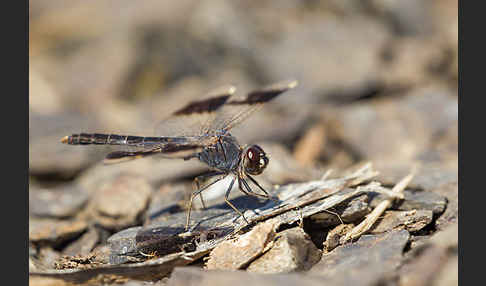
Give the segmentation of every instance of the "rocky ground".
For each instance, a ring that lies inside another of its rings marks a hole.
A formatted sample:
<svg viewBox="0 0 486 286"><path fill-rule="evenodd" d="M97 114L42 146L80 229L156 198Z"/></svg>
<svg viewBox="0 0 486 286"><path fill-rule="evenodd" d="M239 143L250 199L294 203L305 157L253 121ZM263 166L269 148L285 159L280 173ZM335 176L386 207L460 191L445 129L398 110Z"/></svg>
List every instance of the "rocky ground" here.
<svg viewBox="0 0 486 286"><path fill-rule="evenodd" d="M29 285L249 285L332 285L458 285L458 42L457 1L266 1L244 2L214 1L100 1L31 1L29 9ZM89 132L153 136L156 123L181 106L222 85L234 84L239 95L284 79L298 79L299 86L283 94L232 131L242 144L258 143L270 157L269 167L256 179L275 197L274 201L245 196L235 190L229 199L245 213L249 226L225 203L218 188L205 192L206 210L196 198L191 216L191 232L184 232L187 201L193 189L192 179L208 170L200 162L149 158L107 166L101 160L113 149L97 146L71 146L59 143L61 138L72 133Z"/></svg>

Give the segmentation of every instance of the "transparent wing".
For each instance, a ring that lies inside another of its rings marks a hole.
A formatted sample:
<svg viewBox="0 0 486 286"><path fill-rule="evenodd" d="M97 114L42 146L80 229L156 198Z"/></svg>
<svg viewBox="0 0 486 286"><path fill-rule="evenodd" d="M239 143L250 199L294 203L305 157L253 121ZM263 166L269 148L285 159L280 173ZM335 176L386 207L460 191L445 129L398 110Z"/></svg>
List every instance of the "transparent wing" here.
<svg viewBox="0 0 486 286"><path fill-rule="evenodd" d="M220 108L216 117L207 128L206 131L213 132L220 132L225 133L245 119L254 112L260 108L266 103L284 92L297 86L298 82L294 80L290 81L285 81L270 85L253 91L244 96L233 96L227 101L225 105Z"/></svg>
<svg viewBox="0 0 486 286"><path fill-rule="evenodd" d="M207 130L216 116L217 112L227 101L236 90L234 86L229 85L227 86L223 86L213 90L204 96L199 100L193 101L175 112L167 118L161 121L155 128L155 136L171 137L174 136L198 136L207 134Z"/></svg>

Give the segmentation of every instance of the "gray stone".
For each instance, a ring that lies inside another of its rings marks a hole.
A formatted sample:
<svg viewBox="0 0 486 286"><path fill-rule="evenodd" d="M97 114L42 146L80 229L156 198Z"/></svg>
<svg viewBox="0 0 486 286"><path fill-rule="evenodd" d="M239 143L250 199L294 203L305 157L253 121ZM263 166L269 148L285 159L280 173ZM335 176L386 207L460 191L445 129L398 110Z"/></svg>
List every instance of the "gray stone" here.
<svg viewBox="0 0 486 286"><path fill-rule="evenodd" d="M246 266L257 257L261 255L265 250L273 242L275 235L276 222L270 220L256 226L249 232L240 236L233 240L228 240L221 243L212 251L206 264L206 268L211 270L212 269L235 270L240 269Z"/></svg>
<svg viewBox="0 0 486 286"><path fill-rule="evenodd" d="M323 249L324 253L327 253L331 251L338 246L339 246L341 237L345 236L348 231L351 231L354 226L354 224L340 224L329 231L323 244Z"/></svg>
<svg viewBox="0 0 486 286"><path fill-rule="evenodd" d="M128 261L127 255L137 255L136 238L138 231L143 227L132 227L121 231L114 234L108 238L107 243L110 248L111 252L110 259L110 264L120 264Z"/></svg>
<svg viewBox="0 0 486 286"><path fill-rule="evenodd" d="M199 248L200 245L212 240L220 238L232 233L234 227L230 226L226 226L219 227L220 224L230 221L237 216L233 211L223 210L211 210L209 209L203 212L199 211L195 211L192 217L201 223L196 225L188 232L185 231L186 214L182 212L172 215L165 216L157 221L153 221L146 226L129 228L116 233L109 238L107 242L111 250L110 259L110 264L118 264L136 260L145 260L153 254L159 257L173 253L184 252L191 252Z"/></svg>
<svg viewBox="0 0 486 286"><path fill-rule="evenodd" d="M451 183L443 185L437 188L432 190L435 193L445 196L447 199L447 207L445 211L435 222L436 226L439 230L443 230L452 224L456 224L458 221L458 207L459 202L458 193L459 190L457 181L456 183Z"/></svg>
<svg viewBox="0 0 486 286"><path fill-rule="evenodd" d="M435 215L439 215L443 213L447 205L447 199L443 196L433 192L425 191L419 191L403 190L404 199L399 201L394 204L392 208L396 210L410 211L411 210L428 210L432 211ZM370 201L370 206L374 208L386 197L382 193L372 197Z"/></svg>
<svg viewBox="0 0 486 286"><path fill-rule="evenodd" d="M248 266L247 271L261 273L285 273L297 271L304 271L308 270L321 259L321 251L314 245L309 236L304 232L302 228L297 227L286 230L277 234L271 248L260 257L254 261Z"/></svg>
<svg viewBox="0 0 486 286"><path fill-rule="evenodd" d="M84 128L91 129L95 128L98 124L94 118L83 115L77 112L66 112L56 113L51 115L41 114L34 112L29 112L29 173L35 175L57 175L61 177L69 178L104 157L97 150L89 148L74 148L60 142L61 138L74 132L73 128Z"/></svg>
<svg viewBox="0 0 486 286"><path fill-rule="evenodd" d="M399 230L377 235L363 235L357 242L343 245L338 247L329 253L322 256L321 261L315 265L308 273L310 275L318 275L333 281L333 285L374 285L379 281L390 278L388 275L392 274L399 265L402 259L402 252L410 237L409 233L405 230Z"/></svg>
<svg viewBox="0 0 486 286"><path fill-rule="evenodd" d="M98 233L95 228L89 228L80 238L70 244L62 251L63 255L72 256L77 255L81 255L83 256L89 254L91 251L99 241L99 237Z"/></svg>
<svg viewBox="0 0 486 286"><path fill-rule="evenodd" d="M85 221L81 220L65 220L43 219L29 219L29 241L36 243L45 243L53 245L57 245L65 241L73 238L79 235L87 229L88 225Z"/></svg>
<svg viewBox="0 0 486 286"><path fill-rule="evenodd" d="M151 221L156 220L162 216L169 215L175 212L180 212L182 207L188 201L190 193L188 188L188 184L164 184L157 190L152 194L149 206L145 215L146 219L145 224L150 224Z"/></svg>
<svg viewBox="0 0 486 286"><path fill-rule="evenodd" d="M430 210L414 210L410 211L387 211L384 213L379 221L377 221L370 231L371 234L376 234L390 231L394 229L402 228L412 233L418 231L422 229L431 223L433 218L433 212Z"/></svg>
<svg viewBox="0 0 486 286"><path fill-rule="evenodd" d="M36 266L41 268L44 269L53 269L56 261L61 257L61 254L57 251L53 249L50 247L44 247L39 250L38 256L38 260L37 258L38 263Z"/></svg>
<svg viewBox="0 0 486 286"><path fill-rule="evenodd" d="M50 189L36 188L31 186L29 189L29 209L30 215L38 217L44 217L65 218L74 216L82 207L84 207L90 195L82 189L73 184L69 184L58 188Z"/></svg>
<svg viewBox="0 0 486 286"><path fill-rule="evenodd" d="M443 231L438 231L419 246L412 248L407 259L400 269L399 274L399 281L400 285L412 285L416 286L429 285L444 285L442 284L436 284L440 281L458 281L457 261L458 261L458 224L452 224Z"/></svg>
<svg viewBox="0 0 486 286"><path fill-rule="evenodd" d="M422 164L413 179L408 186L408 188L418 190L429 191L447 184L453 183L458 181L458 174L457 163L453 164L456 166L448 166L443 163L436 163L432 164ZM377 180L381 182L385 185L393 185L402 178L409 174L412 169L416 164L412 162L408 163L386 162L378 162L374 167L378 170L380 170L380 174L377 176Z"/></svg>
<svg viewBox="0 0 486 286"><path fill-rule="evenodd" d="M341 220L345 223L351 223L361 219L371 212L371 209L368 204L368 196L364 194L344 202L337 206L332 209L332 213L327 211L322 212L311 216L310 217L313 223L318 224L323 227L332 226L336 225L341 224Z"/></svg>
<svg viewBox="0 0 486 286"><path fill-rule="evenodd" d="M99 189L94 193L88 209L90 216L97 222L106 228L111 229L121 229L125 227L134 225L140 221L140 215L148 206L152 190L151 185L142 177L128 174L124 174L114 178L99 187Z"/></svg>
<svg viewBox="0 0 486 286"><path fill-rule="evenodd" d="M278 286L303 285L309 286L328 285L327 282L333 282L318 276L305 275L298 273L288 273L270 274L250 273L246 271L236 270L215 270L207 271L194 267L179 267L174 269L174 270L167 282L167 286L226 286L230 285L235 286L261 285Z"/></svg>
<svg viewBox="0 0 486 286"><path fill-rule="evenodd" d="M376 162L377 170L387 170L378 166L382 162L412 162L418 159L423 152L430 149L430 144L456 122L458 117L457 100L447 88L440 87L429 87L416 90L406 96L395 99L385 98L367 103L362 103L326 111L326 118L332 118L328 128L333 128L336 137L347 144L352 150L365 160ZM426 164L431 160L421 160Z"/></svg>

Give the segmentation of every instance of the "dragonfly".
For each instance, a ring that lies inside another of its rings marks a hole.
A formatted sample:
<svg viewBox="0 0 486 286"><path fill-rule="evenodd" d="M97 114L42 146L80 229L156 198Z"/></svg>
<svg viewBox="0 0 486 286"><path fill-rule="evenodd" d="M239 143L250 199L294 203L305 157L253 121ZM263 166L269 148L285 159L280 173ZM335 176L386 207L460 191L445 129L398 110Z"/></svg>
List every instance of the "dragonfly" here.
<svg viewBox="0 0 486 286"><path fill-rule="evenodd" d="M60 142L71 145L112 145L127 146L126 150L116 151L108 154L105 159L105 163L116 163L156 155L168 158L178 158L186 160L196 159L208 165L211 171L194 179L196 189L191 195L188 203L185 230L189 229L191 211L194 198L199 195L204 209L206 207L202 196L202 192L229 175L233 176L224 195L224 201L249 224L243 213L230 202L228 197L236 181L238 181L238 189L246 195L270 199L269 193L252 177L262 174L269 162L269 158L261 147L255 144L242 146L229 131L265 104L286 91L297 86L297 80L291 80L268 85L250 92L244 96L235 96L236 88L231 85L218 88L208 93L204 98L190 102L160 122L156 127L157 137L149 137L113 134L85 133L73 134L62 138ZM202 187L201 182L212 177L217 177L217 179ZM248 180L260 189L263 193L253 191Z"/></svg>

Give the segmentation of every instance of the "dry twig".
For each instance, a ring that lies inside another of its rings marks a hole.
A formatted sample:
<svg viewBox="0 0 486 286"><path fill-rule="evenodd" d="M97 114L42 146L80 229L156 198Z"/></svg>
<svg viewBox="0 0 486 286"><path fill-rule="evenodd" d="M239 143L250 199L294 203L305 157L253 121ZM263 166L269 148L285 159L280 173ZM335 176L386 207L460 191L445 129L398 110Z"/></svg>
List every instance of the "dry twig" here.
<svg viewBox="0 0 486 286"><path fill-rule="evenodd" d="M365 220L355 227L343 237L340 240L340 244L343 244L350 240L356 239L367 232L380 217L386 209L390 207L395 199L403 197L403 191L413 178L415 174L416 169L414 168L411 173L404 178L397 184L393 188L390 193L395 195L390 196L379 204L371 213L367 215Z"/></svg>

